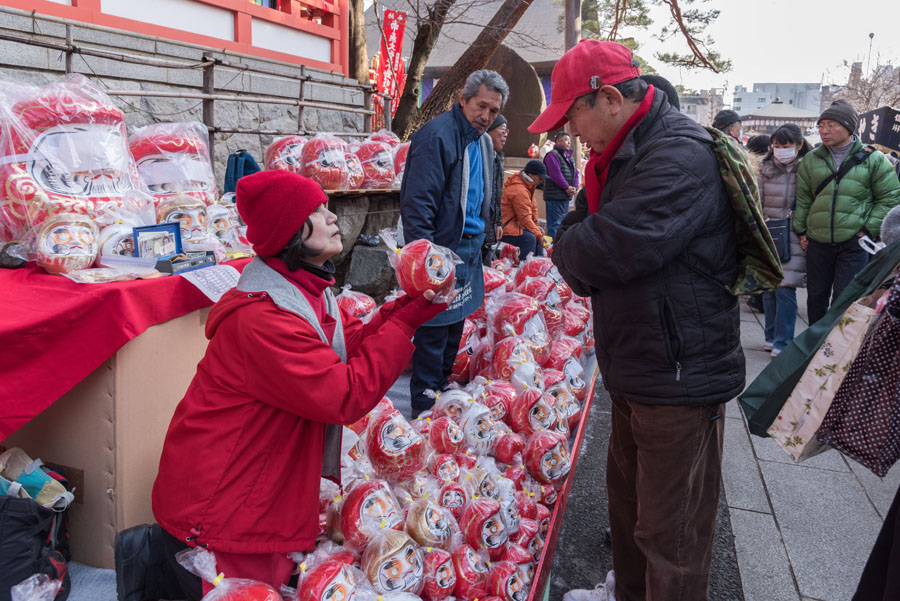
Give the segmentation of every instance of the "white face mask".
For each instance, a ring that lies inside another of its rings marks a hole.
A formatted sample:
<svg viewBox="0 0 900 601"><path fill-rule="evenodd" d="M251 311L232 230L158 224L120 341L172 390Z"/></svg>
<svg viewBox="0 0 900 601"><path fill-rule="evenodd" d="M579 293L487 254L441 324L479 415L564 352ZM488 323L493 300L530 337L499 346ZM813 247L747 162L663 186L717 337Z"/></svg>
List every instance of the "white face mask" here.
<svg viewBox="0 0 900 601"><path fill-rule="evenodd" d="M780 162L785 164L789 163L793 161L797 154L797 150L794 146L790 148L773 148L773 155L776 160Z"/></svg>

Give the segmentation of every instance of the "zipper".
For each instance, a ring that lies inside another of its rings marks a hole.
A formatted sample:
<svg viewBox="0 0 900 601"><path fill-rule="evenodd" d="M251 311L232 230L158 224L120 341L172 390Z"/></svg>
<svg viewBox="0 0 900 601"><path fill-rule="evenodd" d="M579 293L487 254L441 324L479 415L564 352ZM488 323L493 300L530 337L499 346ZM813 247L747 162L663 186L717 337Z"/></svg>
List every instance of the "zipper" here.
<svg viewBox="0 0 900 601"><path fill-rule="evenodd" d="M672 358L676 369L675 374L675 381L680 382L681 378L682 366L680 360L683 349L683 342L679 334L668 300L664 298L663 303L663 324L666 336L668 351ZM677 352L673 346L677 343Z"/></svg>
<svg viewBox="0 0 900 601"><path fill-rule="evenodd" d="M834 227L834 223L836 212L836 204L838 193L838 188L839 182L836 177L837 171L831 166L832 174L835 175L832 201L831 206L830 232L831 244L835 245ZM830 151L828 151L830 155Z"/></svg>

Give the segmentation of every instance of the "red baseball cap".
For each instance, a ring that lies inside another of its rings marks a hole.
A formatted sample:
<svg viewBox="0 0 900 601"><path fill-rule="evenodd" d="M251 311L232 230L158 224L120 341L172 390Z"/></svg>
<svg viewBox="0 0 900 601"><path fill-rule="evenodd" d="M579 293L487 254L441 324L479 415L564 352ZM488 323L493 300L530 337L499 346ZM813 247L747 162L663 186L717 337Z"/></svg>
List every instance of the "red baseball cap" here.
<svg viewBox="0 0 900 601"><path fill-rule="evenodd" d="M597 90L604 85L613 85L641 76L640 68L633 65L632 53L628 48L616 42L591 40L581 40L576 46L565 53L559 60L553 70L551 77L551 103L527 129L532 133L541 133L558 129L567 122L565 114L576 99L581 96Z"/></svg>

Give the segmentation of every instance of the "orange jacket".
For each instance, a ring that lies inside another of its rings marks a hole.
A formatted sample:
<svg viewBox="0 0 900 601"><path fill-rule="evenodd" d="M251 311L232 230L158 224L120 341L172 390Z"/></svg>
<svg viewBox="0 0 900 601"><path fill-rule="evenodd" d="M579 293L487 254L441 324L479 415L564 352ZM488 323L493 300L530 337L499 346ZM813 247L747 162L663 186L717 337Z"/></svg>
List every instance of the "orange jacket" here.
<svg viewBox="0 0 900 601"><path fill-rule="evenodd" d="M501 200L501 207L503 230L503 235L516 236L522 235L523 230L527 230L539 238L543 235L538 225L538 210L534 196L535 184L526 182L521 175L520 171L507 178L504 184L504 188Z"/></svg>

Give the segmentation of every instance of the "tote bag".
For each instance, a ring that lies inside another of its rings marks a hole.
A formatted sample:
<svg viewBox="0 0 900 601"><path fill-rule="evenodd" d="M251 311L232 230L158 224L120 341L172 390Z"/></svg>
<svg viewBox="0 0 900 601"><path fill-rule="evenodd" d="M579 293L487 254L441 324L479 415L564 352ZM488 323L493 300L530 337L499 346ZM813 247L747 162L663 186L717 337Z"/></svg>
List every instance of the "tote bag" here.
<svg viewBox="0 0 900 601"><path fill-rule="evenodd" d="M798 462L827 450L827 446L816 439L815 435L864 340L876 311L863 300L851 304L816 353L767 432L777 444Z"/></svg>
<svg viewBox="0 0 900 601"><path fill-rule="evenodd" d="M847 309L852 303L870 294L880 287L883 281L891 275L900 261L900 239L878 252L861 272L857 274L835 301L825 316L799 335L776 357L766 367L738 398L746 417L751 433L766 438L768 429L784 405L788 397L796 386L816 352Z"/></svg>
<svg viewBox="0 0 900 601"><path fill-rule="evenodd" d="M830 445L871 470L882 478L900 456L900 279L893 286L884 311L853 363L846 378L839 388L816 436L822 443Z"/></svg>

